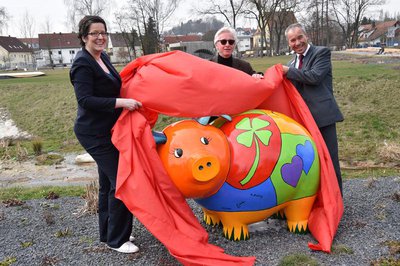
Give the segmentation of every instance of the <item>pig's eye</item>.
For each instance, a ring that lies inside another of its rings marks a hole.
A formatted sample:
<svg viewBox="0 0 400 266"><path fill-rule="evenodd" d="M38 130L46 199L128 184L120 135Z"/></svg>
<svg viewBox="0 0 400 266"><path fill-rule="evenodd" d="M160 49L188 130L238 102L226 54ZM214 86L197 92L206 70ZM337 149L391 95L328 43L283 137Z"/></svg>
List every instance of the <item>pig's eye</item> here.
<svg viewBox="0 0 400 266"><path fill-rule="evenodd" d="M205 144L203 145L208 145L209 144L209 140L205 137L201 137L200 141L201 139L201 143Z"/></svg>
<svg viewBox="0 0 400 266"><path fill-rule="evenodd" d="M183 154L183 150L179 148L177 149L175 149L174 151L174 155L177 159L178 158L182 157Z"/></svg>

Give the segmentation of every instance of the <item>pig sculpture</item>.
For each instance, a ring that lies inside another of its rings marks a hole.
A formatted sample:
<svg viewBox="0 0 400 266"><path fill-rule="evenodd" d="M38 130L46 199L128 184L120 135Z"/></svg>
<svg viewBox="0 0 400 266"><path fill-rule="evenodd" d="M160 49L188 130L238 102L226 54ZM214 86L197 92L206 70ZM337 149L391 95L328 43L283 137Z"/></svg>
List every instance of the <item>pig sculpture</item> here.
<svg viewBox="0 0 400 266"><path fill-rule="evenodd" d="M314 202L319 183L319 159L315 144L306 129L292 119L282 114L265 110L251 110L232 117L232 122L219 118L211 125L203 125L194 120L182 120L166 127L163 131L166 137L166 142L157 146L158 153L169 175L174 183L186 198L192 198L203 207L205 223L213 225L222 223L225 237L234 240L249 239L248 225L265 219L275 213L286 218L289 230L293 232L303 232L307 230L308 217Z"/></svg>

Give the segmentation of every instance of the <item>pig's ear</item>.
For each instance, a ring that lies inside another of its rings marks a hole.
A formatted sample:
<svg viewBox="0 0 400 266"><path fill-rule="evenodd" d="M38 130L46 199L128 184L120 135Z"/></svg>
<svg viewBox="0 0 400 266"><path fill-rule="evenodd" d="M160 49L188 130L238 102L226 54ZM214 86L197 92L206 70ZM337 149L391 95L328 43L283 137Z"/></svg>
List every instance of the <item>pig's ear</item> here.
<svg viewBox="0 0 400 266"><path fill-rule="evenodd" d="M198 118L196 119L200 124L205 125L209 124L210 122L211 117L209 116L204 117ZM220 116L222 117L229 121L233 121L232 120L231 116L223 114L223 115ZM214 119L212 120L215 120L215 116Z"/></svg>
<svg viewBox="0 0 400 266"><path fill-rule="evenodd" d="M153 131L152 130L152 134L156 144L165 144L167 142L167 138L165 134L161 132Z"/></svg>
<svg viewBox="0 0 400 266"><path fill-rule="evenodd" d="M231 122L232 121L232 117L228 115L224 114L220 116Z"/></svg>
<svg viewBox="0 0 400 266"><path fill-rule="evenodd" d="M207 125L209 122L211 117L209 116L204 116L206 117L201 117L196 119L197 121L198 122L203 125Z"/></svg>

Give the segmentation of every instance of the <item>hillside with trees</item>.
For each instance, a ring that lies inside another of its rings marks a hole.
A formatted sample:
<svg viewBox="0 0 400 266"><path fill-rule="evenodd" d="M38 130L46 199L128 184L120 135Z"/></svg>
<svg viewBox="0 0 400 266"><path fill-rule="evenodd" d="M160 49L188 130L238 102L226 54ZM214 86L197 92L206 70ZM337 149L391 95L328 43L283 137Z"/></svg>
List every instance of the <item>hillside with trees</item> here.
<svg viewBox="0 0 400 266"><path fill-rule="evenodd" d="M184 35L196 33L203 33L203 34L210 31L217 30L225 25L224 24L223 22L213 17L213 18L204 19L190 20L184 23L182 23L178 26L173 27L173 28L165 33L168 35Z"/></svg>

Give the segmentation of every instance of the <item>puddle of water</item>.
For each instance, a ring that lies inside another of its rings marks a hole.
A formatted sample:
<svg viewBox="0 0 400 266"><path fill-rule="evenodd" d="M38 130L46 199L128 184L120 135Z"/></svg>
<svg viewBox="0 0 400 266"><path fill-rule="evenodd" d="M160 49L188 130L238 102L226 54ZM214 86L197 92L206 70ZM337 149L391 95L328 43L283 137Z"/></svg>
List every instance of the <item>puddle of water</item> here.
<svg viewBox="0 0 400 266"><path fill-rule="evenodd" d="M43 186L49 185L56 186L79 185L86 185L98 178L97 167L95 163L76 164L75 161L76 154L67 154L64 161L57 165L48 166L40 165L35 165L35 161L17 162L10 161L6 162L0 162L0 187L7 187L24 186L22 187Z"/></svg>

